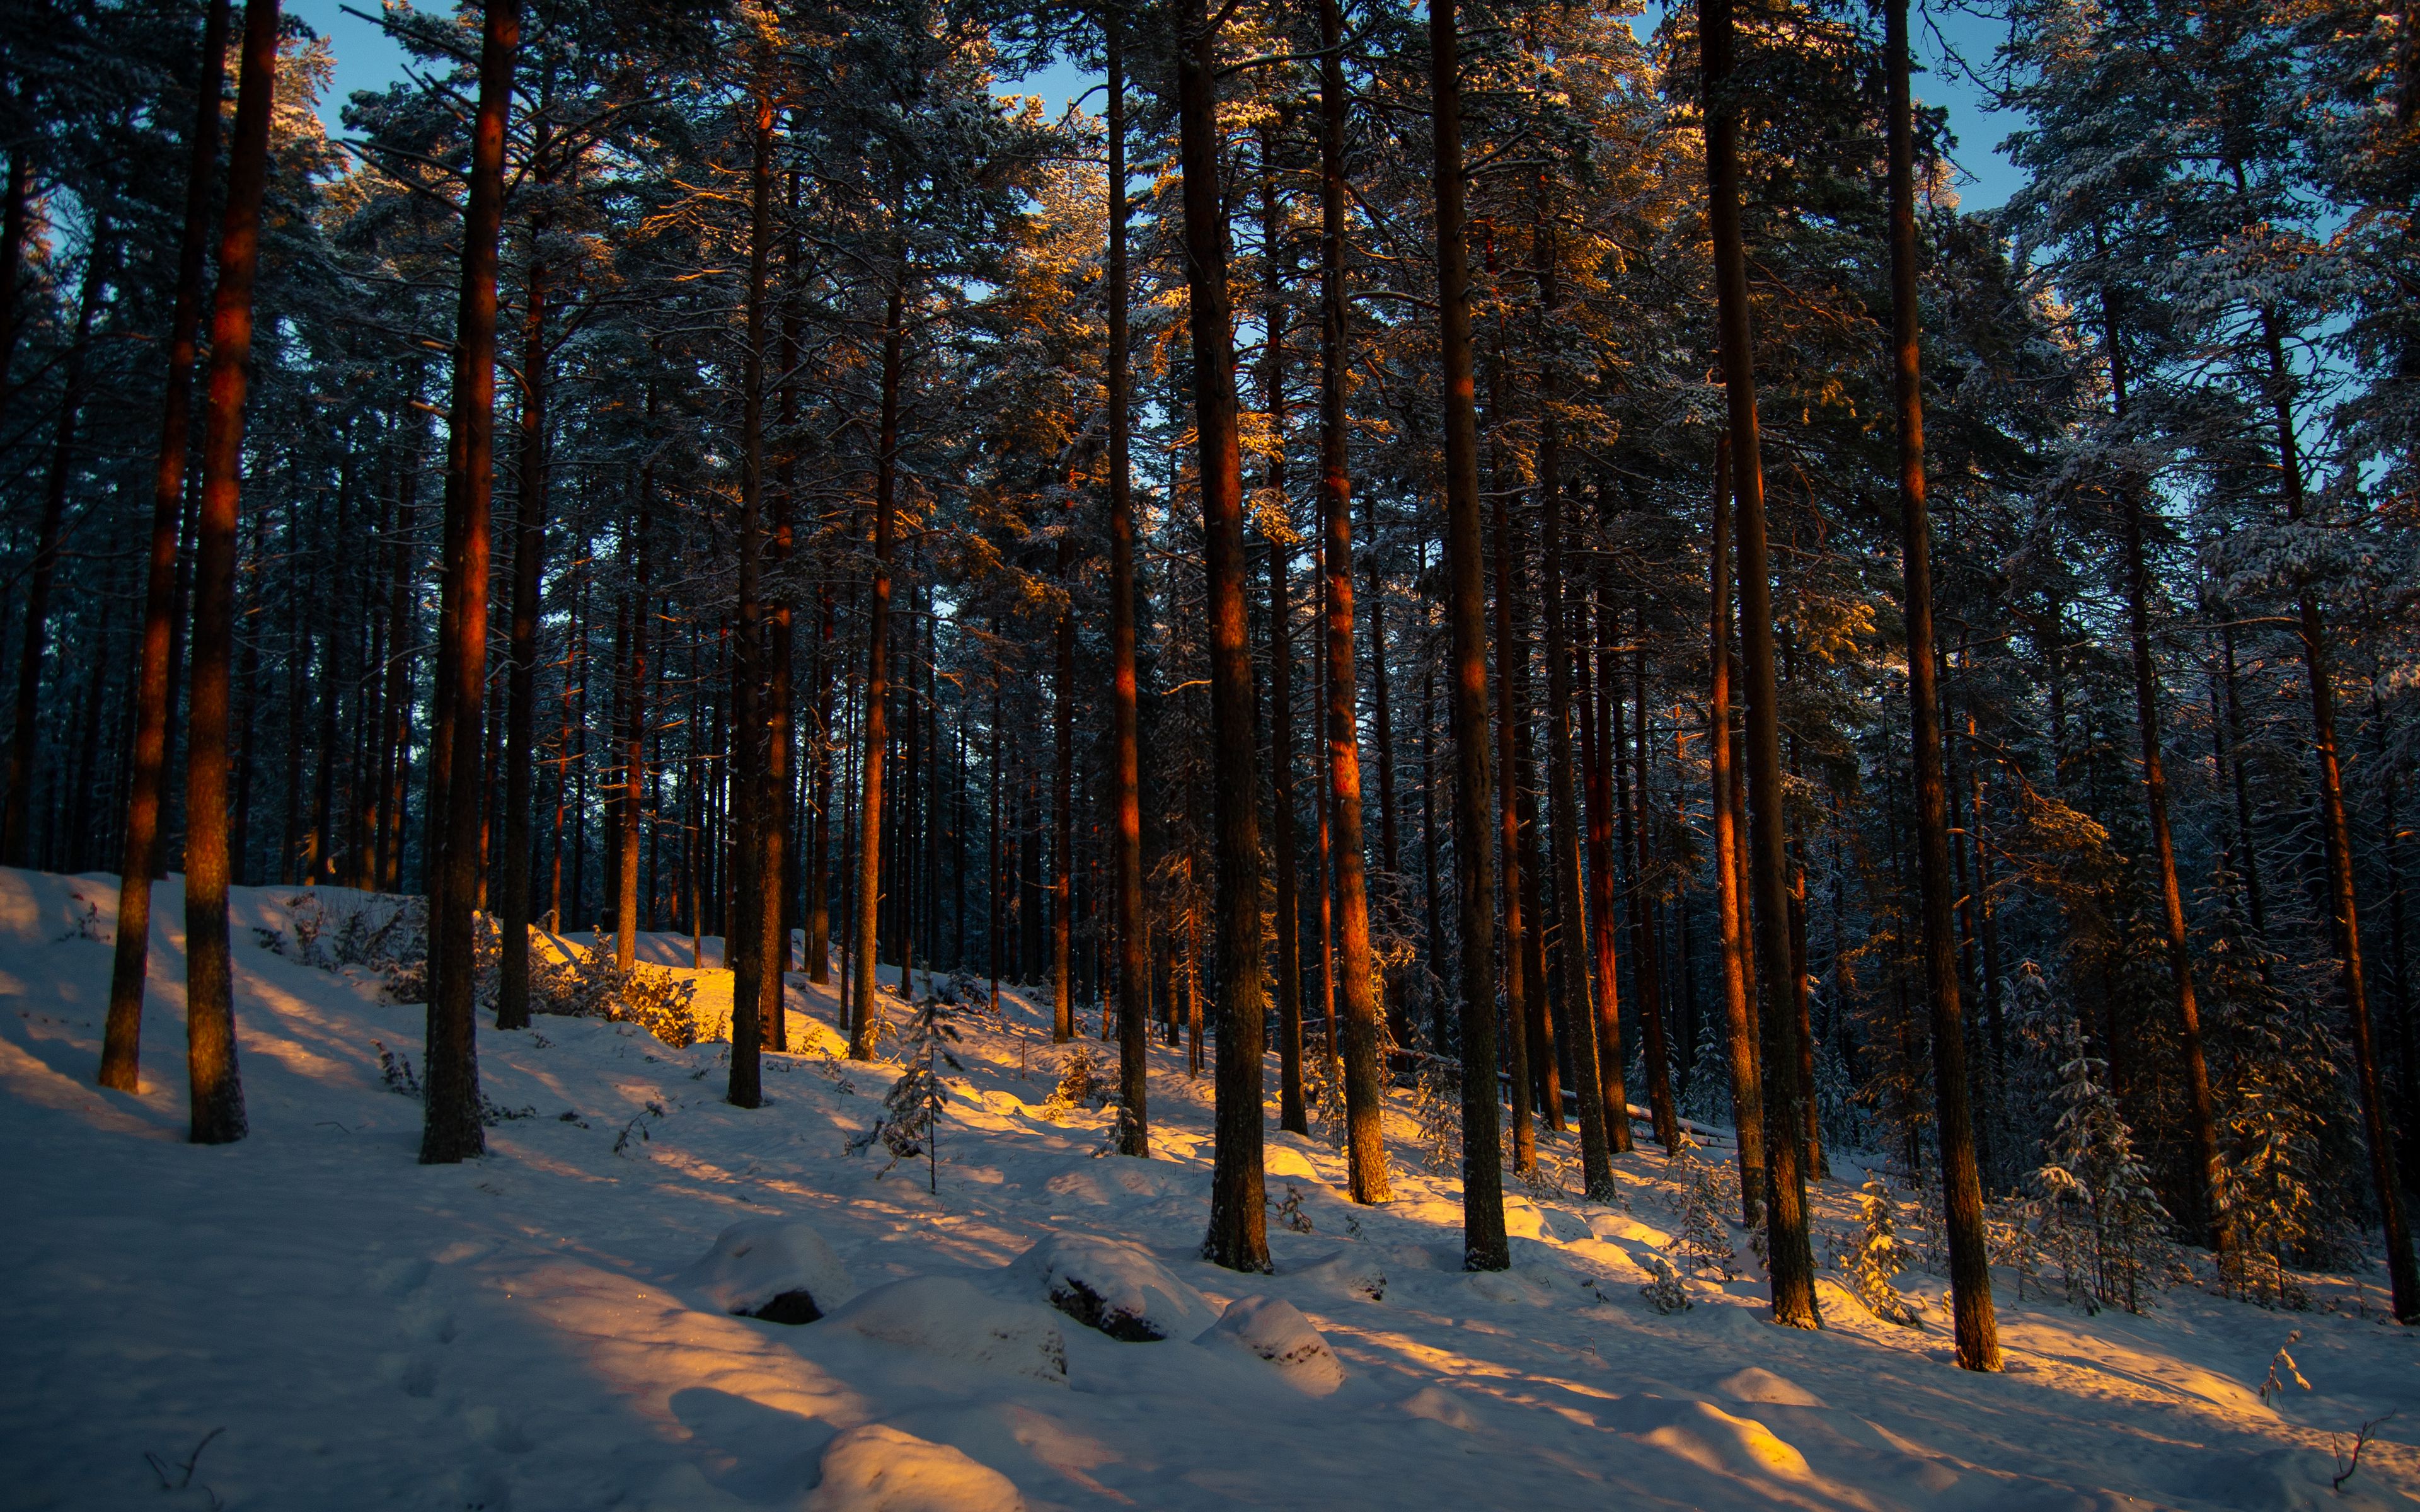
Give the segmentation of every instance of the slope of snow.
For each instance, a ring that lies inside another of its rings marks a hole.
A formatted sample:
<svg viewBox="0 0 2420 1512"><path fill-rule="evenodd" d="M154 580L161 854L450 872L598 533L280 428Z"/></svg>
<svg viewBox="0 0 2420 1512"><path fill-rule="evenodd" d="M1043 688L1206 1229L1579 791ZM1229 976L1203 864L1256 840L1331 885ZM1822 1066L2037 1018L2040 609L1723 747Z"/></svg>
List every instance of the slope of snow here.
<svg viewBox="0 0 2420 1512"><path fill-rule="evenodd" d="M0 1277L0 1507L572 1509L1223 1507L2374 1508L2412 1505L2420 1477L2420 1339L2382 1322L2375 1280L2319 1277L2316 1311L2274 1314L2180 1288L2146 1317L2078 1312L1999 1287L2009 1373L1979 1379L1950 1366L1939 1281L1902 1278L1929 1305L1922 1332L1878 1322L1827 1280L1821 1334L1772 1328L1752 1282L1691 1281L1694 1309L1660 1317L1639 1297L1643 1256L1677 1227L1674 1187L1652 1150L1622 1157L1621 1204L1508 1192L1515 1267L1497 1275L1460 1271L1458 1182L1419 1170L1408 1103L1389 1117L1398 1200L1374 1211L1343 1200L1342 1157L1320 1141L1270 1134L1273 1275L1237 1276L1197 1258L1208 1189L1210 1088L1163 1050L1152 1076L1155 1159L1100 1158L1102 1115L1044 1113L1059 1060L1042 1011L1011 994L1005 1028L970 1026L940 1134L937 1196L922 1165L851 1153L896 1069L841 1062L830 991L792 986L792 1055L768 1057L764 1109L722 1103L724 1045L673 1051L630 1025L541 1017L534 1033L480 1032L483 1089L503 1111L484 1161L418 1166L419 1104L382 1085L378 1046L419 1061L424 1016L361 974L320 971L255 946L252 929L282 926L291 890L238 890L237 1017L252 1137L223 1149L184 1144L181 903L173 878L159 899L140 1097L94 1088L116 883L0 871L0 1145L8 1154ZM798 1242L771 1267L859 1292L798 1327L730 1313L740 1280L704 1263L735 1224L803 1224L831 1253ZM1129 1343L1051 1310L1048 1280L1086 1273L1189 1325ZM2291 1329L2309 1392L2260 1398L2269 1359ZM1334 1369L1313 1396L1268 1358L1315 1342ZM2339 1493L2332 1443L2395 1410ZM1817 1196L1821 1223L1848 1230L1857 1170ZM688 965L687 936L643 941L643 957ZM1218 1342L1188 1326L1249 1297Z"/></svg>

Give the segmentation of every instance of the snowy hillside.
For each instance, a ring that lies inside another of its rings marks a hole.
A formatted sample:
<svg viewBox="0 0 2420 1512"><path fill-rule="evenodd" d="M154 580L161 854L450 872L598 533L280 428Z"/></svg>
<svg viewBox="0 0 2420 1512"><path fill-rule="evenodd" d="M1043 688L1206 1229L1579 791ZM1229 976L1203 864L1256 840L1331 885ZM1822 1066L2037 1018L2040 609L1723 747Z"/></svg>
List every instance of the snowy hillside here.
<svg viewBox="0 0 2420 1512"><path fill-rule="evenodd" d="M381 1079L380 1047L419 1061L422 1009L387 1002L370 977L320 970L256 945L255 929L285 929L288 890L237 893L237 1011L252 1137L223 1149L186 1145L178 891L163 889L139 1098L95 1089L115 882L0 872L0 1117L9 1241L0 1251L0 1507L886 1509L1202 1508L2382 1508L2420 1491L2420 1337L2380 1322L2376 1287L2323 1277L2314 1312L2267 1312L2180 1288L2145 1317L2081 1313L1999 1288L2009 1373L1977 1378L1950 1366L1938 1280L1912 1273L1931 1327L1885 1324L1827 1281L1821 1335L1769 1327L1754 1282L1691 1279L1692 1309L1662 1316L1641 1296L1645 1258L1680 1223L1660 1154L1623 1156L1619 1207L1508 1194L1515 1267L1506 1274L1460 1272L1457 1183L1421 1170L1408 1100L1390 1122L1400 1200L1374 1211L1343 1201L1342 1159L1319 1142L1270 1134L1272 1277L1237 1276L1194 1258L1206 1211L1210 1088L1164 1050L1152 1081L1155 1159L1100 1158L1100 1113L1045 1110L1063 1058L1040 1012L1012 996L1004 1031L970 1026L940 1139L937 1196L923 1167L849 1152L897 1071L836 1061L830 994L793 989L793 1056L768 1057L768 1107L745 1113L722 1103L723 1046L672 1050L632 1026L542 1016L535 1033L481 1032L483 1089L504 1114L482 1162L418 1166L419 1106ZM1854 1168L1819 1196L1822 1228L1844 1237L1855 1223ZM2259 1396L2273 1354L2299 1328L2292 1352L2312 1389ZM2338 1492L2334 1443L2397 1409ZM824 1318L792 1325L733 1314L799 1290ZM648 959L687 964L687 936L649 941Z"/></svg>

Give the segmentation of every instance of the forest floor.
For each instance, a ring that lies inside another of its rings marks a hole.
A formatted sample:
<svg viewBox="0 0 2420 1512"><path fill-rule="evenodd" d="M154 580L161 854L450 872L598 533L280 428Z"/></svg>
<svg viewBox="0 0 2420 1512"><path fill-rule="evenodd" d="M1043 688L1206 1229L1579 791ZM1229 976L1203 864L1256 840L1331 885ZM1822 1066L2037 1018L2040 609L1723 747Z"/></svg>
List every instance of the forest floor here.
<svg viewBox="0 0 2420 1512"><path fill-rule="evenodd" d="M174 879L160 891L139 1097L92 1086L108 982L116 880L0 871L0 1507L604 1509L1316 1508L2389 1508L2420 1496L2420 1334L2383 1323L2375 1278L2315 1277L2310 1311L2269 1311L2180 1287L2141 1314L2085 1314L1996 1274L2007 1373L1978 1378L1950 1365L1942 1282L1914 1272L1901 1284L1928 1304L1920 1330L1880 1322L1826 1277L1822 1333L1771 1327L1753 1281L1691 1280L1692 1309L1661 1316L1642 1297L1643 1257L1678 1227L1676 1186L1643 1135L1612 1205L1508 1191L1514 1268L1489 1275L1461 1271L1458 1181L1422 1171L1408 1093L1388 1114L1397 1200L1374 1211L1343 1200L1342 1157L1317 1139L1268 1135L1273 1276L1236 1275L1195 1257L1207 1210L1211 1089L1172 1049L1153 1051L1154 1159L1102 1158L1104 1114L1045 1109L1064 1056L1032 1002L1007 995L1004 1028L966 1027L929 1193L926 1167L845 1149L874 1123L897 1068L838 1062L829 990L792 987L792 1055L768 1057L765 1108L724 1104L725 1044L670 1050L633 1025L541 1016L535 1033L480 1031L483 1089L504 1111L482 1161L419 1166L420 1107L383 1082L379 1044L419 1060L424 1010L390 1002L367 972L318 970L257 945L255 929L287 930L292 889L237 890L237 1015L252 1135L220 1149L184 1143L181 902ZM700 1261L732 1224L774 1218L812 1225L848 1273L814 1269L824 1320L795 1327L725 1313ZM1043 1268L1011 1263L1052 1236L1124 1241L1101 1272L1162 1287L1152 1307L1186 1327L1164 1342L1123 1343L1047 1309ZM1233 1348L1199 1325L1250 1295L1284 1299L1315 1326L1342 1376L1280 1309L1235 1309L1294 1351ZM1816 1198L1819 1257L1856 1229L1856 1166L1840 1158ZM2288 1333L2308 1390L2257 1391ZM2331 1489L2356 1429L2397 1410L2339 1489ZM651 938L650 958L686 964L689 939Z"/></svg>

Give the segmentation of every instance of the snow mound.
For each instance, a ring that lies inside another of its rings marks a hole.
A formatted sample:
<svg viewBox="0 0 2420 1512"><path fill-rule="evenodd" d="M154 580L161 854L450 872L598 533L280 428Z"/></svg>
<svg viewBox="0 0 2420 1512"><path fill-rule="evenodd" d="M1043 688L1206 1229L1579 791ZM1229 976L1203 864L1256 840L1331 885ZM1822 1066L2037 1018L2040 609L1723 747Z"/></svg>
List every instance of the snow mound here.
<svg viewBox="0 0 2420 1512"><path fill-rule="evenodd" d="M814 1227L792 1219L748 1219L725 1228L706 1257L681 1274L681 1282L701 1291L722 1312L786 1323L811 1323L847 1301L856 1291L843 1264Z"/></svg>
<svg viewBox="0 0 2420 1512"><path fill-rule="evenodd" d="M1023 1295L1039 1298L1078 1321L1125 1342L1143 1342L1195 1335L1213 1319L1213 1308L1197 1290L1174 1275L1140 1244L1082 1233L1062 1232L1046 1237L1007 1267L1008 1281Z"/></svg>
<svg viewBox="0 0 2420 1512"><path fill-rule="evenodd" d="M1811 1392L1782 1377L1761 1367L1750 1366L1715 1381L1714 1389L1736 1402L1814 1408L1825 1408L1828 1404Z"/></svg>
<svg viewBox="0 0 2420 1512"><path fill-rule="evenodd" d="M869 1424L842 1432L826 1449L821 1459L821 1481L804 1504L804 1512L1024 1512L1026 1504L1014 1484L1003 1474L973 1459L954 1447L928 1442L886 1425Z"/></svg>
<svg viewBox="0 0 2420 1512"><path fill-rule="evenodd" d="M1273 1141L1265 1147L1264 1156L1264 1175L1266 1180L1294 1180L1319 1182L1321 1178L1308 1157L1298 1149Z"/></svg>
<svg viewBox="0 0 2420 1512"><path fill-rule="evenodd" d="M1459 1431L1474 1431L1480 1425L1467 1406L1454 1394L1434 1385L1422 1387L1397 1404L1399 1410L1413 1417L1430 1421Z"/></svg>
<svg viewBox="0 0 2420 1512"><path fill-rule="evenodd" d="M1347 1248L1295 1273L1298 1278L1332 1294L1383 1302L1387 1287L1387 1275L1378 1259L1362 1248Z"/></svg>
<svg viewBox="0 0 2420 1512"><path fill-rule="evenodd" d="M1065 1345L1055 1317L1046 1309L987 1295L959 1277L916 1276L872 1288L830 1315L829 1325L877 1341L987 1368L1059 1384L1066 1381Z"/></svg>
<svg viewBox="0 0 2420 1512"><path fill-rule="evenodd" d="M1758 1421L1730 1414L1709 1403L1640 1397L1622 1403L1637 1440L1719 1476L1746 1478L1751 1481L1808 1483L1816 1478L1803 1454Z"/></svg>
<svg viewBox="0 0 2420 1512"><path fill-rule="evenodd" d="M1309 1395L1325 1396L1342 1386L1344 1370L1320 1333L1290 1302L1256 1294L1230 1303L1218 1320L1196 1339L1202 1346L1245 1350L1273 1365L1289 1382Z"/></svg>

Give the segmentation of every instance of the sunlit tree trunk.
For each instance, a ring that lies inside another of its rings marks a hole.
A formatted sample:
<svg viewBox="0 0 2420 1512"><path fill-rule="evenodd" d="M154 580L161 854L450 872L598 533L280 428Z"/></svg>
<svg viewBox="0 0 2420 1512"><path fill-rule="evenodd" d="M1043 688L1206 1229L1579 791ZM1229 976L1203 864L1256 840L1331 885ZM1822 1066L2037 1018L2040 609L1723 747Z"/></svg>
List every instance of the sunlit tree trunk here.
<svg viewBox="0 0 2420 1512"><path fill-rule="evenodd" d="M1300 907L1295 774L1294 650L1292 637L1292 545L1278 532L1265 532L1267 547L1270 785L1272 797L1276 969L1277 973L1280 1130L1309 1134L1302 1068L1304 1042ZM1284 499L1286 483L1283 450L1285 305L1280 272L1281 223L1276 186L1278 168L1268 160L1272 132L1263 131L1260 194L1264 276L1262 403L1277 442L1265 473L1266 487Z"/></svg>
<svg viewBox="0 0 2420 1512"><path fill-rule="evenodd" d="M1585 1194L1606 1201L1614 1192L1589 973L1581 825L1575 785L1569 625L1572 609L1565 594L1566 532L1561 463L1559 370L1550 365L1542 378L1542 413L1535 471L1544 527L1542 606L1545 620L1549 809L1555 844L1555 890L1565 990L1558 999L1558 1026L1569 1052L1577 1103ZM1551 322L1559 305L1553 228L1542 205L1537 238L1536 259L1542 313Z"/></svg>
<svg viewBox="0 0 2420 1512"><path fill-rule="evenodd" d="M1924 459L1906 0L1886 0L1889 212L1892 262L1894 390L1898 424L1903 615L1907 626L1913 764L1926 981L1931 1008L1936 1113L1952 1284L1952 1319L1958 1363L1968 1370L1992 1371L2001 1367L1969 1097L1964 1029L1953 955L1947 800L1936 692L1929 524Z"/></svg>
<svg viewBox="0 0 2420 1512"><path fill-rule="evenodd" d="M1461 918L1462 1123L1466 1270L1504 1270L1510 1265L1502 1203L1495 1013L1494 858L1488 829L1494 798L1487 744L1486 634L1463 160L1457 8L1452 0L1433 0L1429 14L1433 163L1444 420L1447 594L1451 668L1450 704L1455 763L1453 807Z"/></svg>
<svg viewBox="0 0 2420 1512"><path fill-rule="evenodd" d="M204 285L211 182L218 151L225 54L231 11L229 0L210 0L205 14L170 335L160 442L153 476L153 505L143 624L134 688L134 734L132 742L113 973L99 1083L116 1089L139 1092L140 1027L147 969L152 882L162 864L161 824L170 709L171 623L192 420L192 391ZM8 210L5 301L14 311L17 239L22 234L23 200L13 184Z"/></svg>
<svg viewBox="0 0 2420 1512"><path fill-rule="evenodd" d="M546 326L550 271L544 259L545 216L533 216L525 284L520 427L520 471L514 548L504 765L505 777L503 872L498 906L501 951L497 1024L500 1028L528 1027L530 974L532 771L536 694L535 674L545 533L546 479ZM540 127L538 182L545 180L546 131Z"/></svg>
<svg viewBox="0 0 2420 1512"><path fill-rule="evenodd" d="M1730 97L1734 42L1731 0L1700 0L1701 65L1709 113L1706 137L1721 356L1732 444L1739 534L1742 640L1746 708L1746 762L1750 832L1748 849L1759 983L1764 995L1761 1014L1767 1127L1795 1132L1805 1120L1797 1080L1797 1026L1788 981L1791 954L1771 583L1745 250L1740 227L1739 111ZM1786 1327L1818 1327L1802 1149L1797 1138L1778 1137L1768 1141L1768 1264L1774 1319Z"/></svg>
<svg viewBox="0 0 2420 1512"><path fill-rule="evenodd" d="M1210 655L1218 982L1215 1158L1205 1257L1229 1269L1254 1273L1269 1270L1263 1183L1263 1069L1264 1012L1252 673L1245 601L1242 488L1226 253L1227 230L1218 182L1216 35L1202 0L1186 0L1175 64L1199 478L1203 517L1206 615Z"/></svg>
<svg viewBox="0 0 2420 1512"><path fill-rule="evenodd" d="M880 359L880 412L876 439L874 548L866 618L866 671L861 706L862 752L859 776L857 876L851 903L856 915L852 934L854 978L849 1023L851 1059L869 1059L873 1050L884 767L889 741L888 715L891 570L896 524L897 452L904 346L905 298L908 270L902 250L888 298Z"/></svg>
<svg viewBox="0 0 2420 1512"><path fill-rule="evenodd" d="M1130 409L1124 0L1109 0L1103 12L1107 44L1109 244L1107 270L1107 386L1112 685L1111 806L1117 956L1116 976L1121 1099L1126 1116L1119 1133L1119 1153L1141 1159L1149 1155L1147 1088L1149 1062L1147 1011L1152 970L1145 907L1140 809L1135 532L1129 455Z"/></svg>
<svg viewBox="0 0 2420 1512"><path fill-rule="evenodd" d="M1359 1203L1385 1203L1391 1196L1384 1146L1385 1086L1379 1054L1379 1023L1365 875L1362 802L1357 718L1350 480L1345 381L1350 338L1344 261L1344 91L1341 0L1321 0L1321 306L1320 491L1326 579L1326 665L1328 765L1335 828L1334 861L1342 996L1350 1196Z"/></svg>
<svg viewBox="0 0 2420 1512"><path fill-rule="evenodd" d="M1710 791L1727 1052L1741 1182L1744 1225L1752 1231L1761 1226L1766 1178L1754 1001L1750 994L1740 857L1742 836L1734 788L1735 774L1730 725L1730 548L1731 491L1729 436L1717 438L1710 550L1710 669L1708 710Z"/></svg>
<svg viewBox="0 0 2420 1512"><path fill-rule="evenodd" d="M2297 584L2297 627L2309 687L2324 856L2339 981L2350 1024L2375 1196L2380 1205L2395 1315L2399 1323L2420 1323L2420 1280L2405 1214L2395 1145L2379 1072L2355 885L2353 843L2344 801L2329 642L2314 587L2306 580ZM2288 516L2299 523L2307 505L2292 405L2292 385L2276 315L2263 310L2272 394Z"/></svg>
<svg viewBox="0 0 2420 1512"><path fill-rule="evenodd" d="M229 875L228 731L242 433L253 330L253 301L280 27L277 0L246 0L225 206L223 211L204 406L203 478L197 522L188 724L186 894L188 1064L192 1142L212 1145L241 1140L248 1131L233 1021L227 916Z"/></svg>

